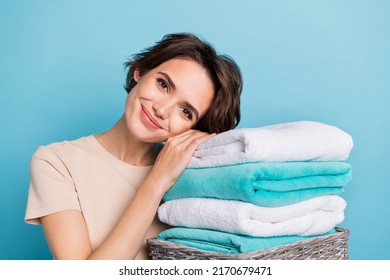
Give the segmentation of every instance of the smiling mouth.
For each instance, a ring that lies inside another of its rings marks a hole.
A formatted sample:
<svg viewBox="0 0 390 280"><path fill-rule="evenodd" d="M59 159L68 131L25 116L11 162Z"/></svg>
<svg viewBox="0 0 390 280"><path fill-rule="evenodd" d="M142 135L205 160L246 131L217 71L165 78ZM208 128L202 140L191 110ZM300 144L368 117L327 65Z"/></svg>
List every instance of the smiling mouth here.
<svg viewBox="0 0 390 280"><path fill-rule="evenodd" d="M140 116L141 114L141 119L146 126L153 129L162 129L162 128L158 122L153 118L149 112L145 107L141 105L141 111Z"/></svg>

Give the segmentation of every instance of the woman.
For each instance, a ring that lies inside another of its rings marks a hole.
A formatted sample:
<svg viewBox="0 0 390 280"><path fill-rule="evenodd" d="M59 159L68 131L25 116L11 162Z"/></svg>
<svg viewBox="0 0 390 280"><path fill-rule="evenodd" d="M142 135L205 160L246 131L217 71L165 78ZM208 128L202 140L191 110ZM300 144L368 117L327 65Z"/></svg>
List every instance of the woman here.
<svg viewBox="0 0 390 280"><path fill-rule="evenodd" d="M112 128L104 133L40 147L34 153L31 163L31 180L25 220L29 223L42 225L50 249L55 259L148 259L148 254L145 240L158 235L166 227L156 219L156 212L164 194L175 182L186 167L199 144L218 133L234 128L240 120L240 97L242 86L240 70L232 59L218 54L212 46L191 34L169 34L154 46L135 56L133 60L125 64L128 69L125 89L128 93L124 114Z"/></svg>

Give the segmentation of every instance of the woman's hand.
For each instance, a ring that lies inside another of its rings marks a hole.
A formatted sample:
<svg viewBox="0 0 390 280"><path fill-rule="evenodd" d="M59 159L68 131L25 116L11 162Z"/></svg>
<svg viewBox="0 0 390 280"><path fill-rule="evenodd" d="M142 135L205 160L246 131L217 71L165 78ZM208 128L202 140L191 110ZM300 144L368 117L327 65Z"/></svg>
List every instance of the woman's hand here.
<svg viewBox="0 0 390 280"><path fill-rule="evenodd" d="M161 183L163 194L173 185L189 163L193 154L197 148L202 142L215 136L215 134L208 134L208 133L195 130L189 130L179 135L169 138L159 154L157 158L150 174L148 175L155 178Z"/></svg>

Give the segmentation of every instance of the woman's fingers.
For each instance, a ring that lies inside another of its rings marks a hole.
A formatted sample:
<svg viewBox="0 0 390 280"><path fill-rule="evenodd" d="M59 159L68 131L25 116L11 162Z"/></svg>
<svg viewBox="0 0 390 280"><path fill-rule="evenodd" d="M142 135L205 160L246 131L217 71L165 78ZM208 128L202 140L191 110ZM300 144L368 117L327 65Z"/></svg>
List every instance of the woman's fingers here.
<svg viewBox="0 0 390 280"><path fill-rule="evenodd" d="M216 135L214 134L210 134L200 131L192 130L168 139L162 150L160 152L156 160L155 164L153 168L152 176L156 176L167 183L166 187L170 188L187 166L190 161L193 154L198 146L204 141Z"/></svg>
<svg viewBox="0 0 390 280"><path fill-rule="evenodd" d="M191 130L184 133L168 139L167 144L174 146L178 148L186 149L191 142L195 140L194 145L199 142L197 146L201 143L203 139L205 140L214 136L216 134L208 134L208 133L195 130Z"/></svg>
<svg viewBox="0 0 390 280"><path fill-rule="evenodd" d="M202 132L194 130L187 130L189 131L185 131L185 132L175 136L168 138L166 142L175 142L173 143L178 144L184 141L189 137L194 135L195 134L199 133L206 134L205 132Z"/></svg>
<svg viewBox="0 0 390 280"><path fill-rule="evenodd" d="M191 154L192 155L201 143L209 139L213 138L216 134L214 132L213 134L197 135L193 138L189 139L190 140L186 148Z"/></svg>

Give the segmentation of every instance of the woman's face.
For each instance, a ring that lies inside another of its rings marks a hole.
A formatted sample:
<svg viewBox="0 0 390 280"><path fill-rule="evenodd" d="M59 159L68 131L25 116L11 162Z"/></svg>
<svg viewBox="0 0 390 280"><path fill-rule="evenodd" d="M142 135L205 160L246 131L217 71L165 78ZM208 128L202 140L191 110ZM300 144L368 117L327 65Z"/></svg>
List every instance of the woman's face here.
<svg viewBox="0 0 390 280"><path fill-rule="evenodd" d="M168 138L184 132L193 127L205 114L211 105L214 94L214 89L213 84L205 68L193 60L182 58L174 58L153 69L141 76L137 69L134 73L134 80L138 83L130 92L126 101L125 118L127 127L130 133L143 142L155 143L164 141Z"/></svg>

